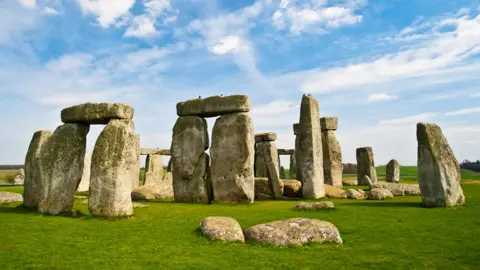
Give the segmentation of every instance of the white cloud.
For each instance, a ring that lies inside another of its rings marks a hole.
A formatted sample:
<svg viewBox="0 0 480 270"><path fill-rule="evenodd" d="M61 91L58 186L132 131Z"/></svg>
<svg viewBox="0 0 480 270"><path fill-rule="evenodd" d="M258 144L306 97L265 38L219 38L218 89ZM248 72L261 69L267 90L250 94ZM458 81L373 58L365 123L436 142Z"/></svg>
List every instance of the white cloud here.
<svg viewBox="0 0 480 270"><path fill-rule="evenodd" d="M409 116L401 118L390 119L382 120L377 123L380 125L394 125L411 124L421 122L432 118L437 115L435 114L437 113L426 112L428 113L424 113L416 115Z"/></svg>
<svg viewBox="0 0 480 270"><path fill-rule="evenodd" d="M467 115L476 113L480 113L480 107L475 107L471 108L467 108L458 110L445 113L445 116L450 116Z"/></svg>
<svg viewBox="0 0 480 270"><path fill-rule="evenodd" d="M124 36L129 37L145 38L157 36L161 35L162 33L157 27L162 19L164 24L172 23L177 19L176 15L171 15L177 13L178 11L173 9L170 0L144 0L143 5L145 10L142 14L134 16L131 18L126 18L123 24L130 25L124 34Z"/></svg>
<svg viewBox="0 0 480 270"><path fill-rule="evenodd" d="M381 93L379 94L375 94L368 96L368 100L372 102L385 101L389 101L398 99L398 96Z"/></svg>
<svg viewBox="0 0 480 270"><path fill-rule="evenodd" d="M18 0L19 3L26 8L36 8L36 0Z"/></svg>
<svg viewBox="0 0 480 270"><path fill-rule="evenodd" d="M43 9L44 13L51 15L56 15L60 13L59 11L51 7L46 7Z"/></svg>
<svg viewBox="0 0 480 270"><path fill-rule="evenodd" d="M219 43L214 46L211 50L212 52L216 54L220 54L220 55L232 52L238 52L246 50L248 50L248 46L245 41L244 41L238 36L227 36L219 41Z"/></svg>
<svg viewBox="0 0 480 270"><path fill-rule="evenodd" d="M128 28L124 34L124 36L129 37L145 37L157 35L159 34L156 29L154 23L156 22L149 17L144 15L139 15L141 16L136 16L132 19L131 26Z"/></svg>
<svg viewBox="0 0 480 270"><path fill-rule="evenodd" d="M480 91L479 93L475 93L470 95L472 97L476 98L480 97Z"/></svg>
<svg viewBox="0 0 480 270"><path fill-rule="evenodd" d="M124 15L128 13L128 12L135 2L135 0L77 0L81 7L84 13L91 13L98 16L97 20L102 27L105 28L109 27L112 24L119 18Z"/></svg>

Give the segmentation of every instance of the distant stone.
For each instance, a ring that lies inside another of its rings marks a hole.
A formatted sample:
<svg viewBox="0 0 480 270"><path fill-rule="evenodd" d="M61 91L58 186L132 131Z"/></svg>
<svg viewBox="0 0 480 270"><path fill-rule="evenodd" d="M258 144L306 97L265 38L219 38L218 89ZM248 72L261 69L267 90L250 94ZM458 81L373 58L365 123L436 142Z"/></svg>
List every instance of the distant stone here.
<svg viewBox="0 0 480 270"><path fill-rule="evenodd" d="M328 210L335 209L334 203L329 201L322 201L324 202L300 203L298 204L293 207L293 209L298 210Z"/></svg>
<svg viewBox="0 0 480 270"><path fill-rule="evenodd" d="M280 168L280 179L284 179L286 178L286 174L285 169L282 165Z"/></svg>
<svg viewBox="0 0 480 270"><path fill-rule="evenodd" d="M272 132L266 132L268 133L263 133L255 134L255 141L256 143L261 142L267 142L274 141L278 138L277 137L276 133Z"/></svg>
<svg viewBox="0 0 480 270"><path fill-rule="evenodd" d="M20 168L16 173L13 180L12 184L19 185L23 185L25 180L25 172L23 168Z"/></svg>
<svg viewBox="0 0 480 270"><path fill-rule="evenodd" d="M145 165L145 181L144 185L147 186L157 186L161 185L163 178L163 160L161 155L153 154L149 155L147 155L147 157Z"/></svg>
<svg viewBox="0 0 480 270"><path fill-rule="evenodd" d="M382 200L392 198L394 197L391 191L387 189L379 188L374 188L368 192L368 199L373 200Z"/></svg>
<svg viewBox="0 0 480 270"><path fill-rule="evenodd" d="M141 187L136 189L131 192L131 200L134 201L143 201L154 200L156 199L151 190Z"/></svg>
<svg viewBox="0 0 480 270"><path fill-rule="evenodd" d="M365 175L369 176L373 184L377 182L377 177L376 170L374 162L374 158L373 151L371 147L360 147L362 148L357 148L356 152L357 166L357 180L359 185L368 185L365 181Z"/></svg>
<svg viewBox="0 0 480 270"><path fill-rule="evenodd" d="M337 117L326 117L321 119L322 130L321 132L323 152L323 160L324 182L330 185L341 188L343 187L342 181L343 175L343 171L342 154L341 150L340 145L336 137L335 132L338 121Z"/></svg>
<svg viewBox="0 0 480 270"><path fill-rule="evenodd" d="M419 123L417 127L418 155L418 179L422 197L422 202L425 207L450 207L465 204L465 198L460 183L461 177L459 164L454 155L450 147L439 126L435 124Z"/></svg>
<svg viewBox="0 0 480 270"><path fill-rule="evenodd" d="M130 120L133 118L134 112L133 108L127 104L115 103L87 103L78 105L66 108L62 110L61 114L61 118L62 122L67 123L76 123L99 124L108 124L109 121L113 119L125 119Z"/></svg>
<svg viewBox="0 0 480 270"><path fill-rule="evenodd" d="M398 183L400 180L400 167L398 161L394 159L393 159L387 164L386 169L386 180L387 182Z"/></svg>
<svg viewBox="0 0 480 270"><path fill-rule="evenodd" d="M0 191L0 204L7 204L22 203L23 201L23 197L22 195L17 193Z"/></svg>
<svg viewBox="0 0 480 270"><path fill-rule="evenodd" d="M91 164L91 159L92 153L87 151L85 155L84 162L82 177L80 182L77 188L77 191L82 192L88 191L89 189L90 180Z"/></svg>
<svg viewBox="0 0 480 270"><path fill-rule="evenodd" d="M200 223L200 228L204 235L208 238L213 241L234 242L240 242L244 243L245 241L244 235L241 227L239 223L235 219L228 217L207 217Z"/></svg>
<svg viewBox="0 0 480 270"><path fill-rule="evenodd" d="M294 155L295 153L295 149L277 149L279 155Z"/></svg>
<svg viewBox="0 0 480 270"><path fill-rule="evenodd" d="M338 124L338 118L336 117L323 117L321 118L320 119L321 129L322 131L333 130L337 130Z"/></svg>
<svg viewBox="0 0 480 270"><path fill-rule="evenodd" d="M360 199L364 199L366 198L366 194L363 193L358 190L352 189L347 189L346 192L347 198L350 199L355 199L359 200Z"/></svg>
<svg viewBox="0 0 480 270"><path fill-rule="evenodd" d="M331 242L339 244L344 243L337 228L330 222L313 219L303 218L293 218L285 220L256 225L245 230L245 239L265 243L269 243L280 246L293 245L303 245L307 243L320 243Z"/></svg>
<svg viewBox="0 0 480 270"><path fill-rule="evenodd" d="M358 185L358 181L355 179L343 179L342 181L343 185L348 186L354 186Z"/></svg>
<svg viewBox="0 0 480 270"><path fill-rule="evenodd" d="M183 102L177 103L177 116L189 116L212 117L235 113L249 112L251 108L251 102L250 98L246 95L233 95L229 96L214 96L203 99L194 99Z"/></svg>
<svg viewBox="0 0 480 270"><path fill-rule="evenodd" d="M325 188L326 196L329 198L335 198L342 199L347 198L346 190L326 184L325 183Z"/></svg>
<svg viewBox="0 0 480 270"><path fill-rule="evenodd" d="M302 192L301 187L302 189L302 184L300 181L296 180L283 180L283 196L291 198L297 198L302 197Z"/></svg>
<svg viewBox="0 0 480 270"><path fill-rule="evenodd" d="M419 185L413 184L402 184L392 183L382 182L378 182L374 184L373 183L372 188L382 188L390 190L394 196L412 196L421 195Z"/></svg>

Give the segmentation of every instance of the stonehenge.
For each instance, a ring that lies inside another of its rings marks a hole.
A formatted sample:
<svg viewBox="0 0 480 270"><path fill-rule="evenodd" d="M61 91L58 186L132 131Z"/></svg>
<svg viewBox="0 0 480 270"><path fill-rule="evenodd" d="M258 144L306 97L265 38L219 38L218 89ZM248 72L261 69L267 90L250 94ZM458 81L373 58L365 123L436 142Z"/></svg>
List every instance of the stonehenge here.
<svg viewBox="0 0 480 270"><path fill-rule="evenodd" d="M338 141L335 135L335 130L337 130L338 122L338 118L334 117L325 117L320 119L322 141L323 153L323 163L324 179L325 183L333 186L341 188L342 186L342 175L343 171L342 154L340 146Z"/></svg>
<svg viewBox="0 0 480 270"><path fill-rule="evenodd" d="M254 164L255 172L255 177L267 177L269 181L269 185L273 194L274 198L281 198L282 196L280 171L279 166L279 155L275 143L276 137L277 137L275 133L262 133L255 135L255 166Z"/></svg>
<svg viewBox="0 0 480 270"><path fill-rule="evenodd" d="M374 158L373 151L371 147L362 147L356 149L357 169L357 179L358 185L365 185L369 184L365 182L365 176L368 176L373 183L377 183L377 175L375 166L374 162Z"/></svg>
<svg viewBox="0 0 480 270"><path fill-rule="evenodd" d="M81 180L77 188L77 191L81 191L80 192L89 190L90 180L91 161L91 157L92 153L87 151L85 155L83 171Z"/></svg>
<svg viewBox="0 0 480 270"><path fill-rule="evenodd" d="M391 160L390 160L386 167L386 180L387 182L398 183L400 180L400 166L397 160L393 159Z"/></svg>
<svg viewBox="0 0 480 270"><path fill-rule="evenodd" d="M140 155L145 155L147 156L145 164L145 178L144 187L158 191L161 195L161 199L174 198L173 183L173 179L171 171L167 170L167 173L164 173L163 156L170 156L171 154L170 149L158 149L140 148ZM170 157L169 166L171 166L172 159Z"/></svg>
<svg viewBox="0 0 480 270"><path fill-rule="evenodd" d="M296 175L297 175L296 171L297 169L296 162L295 149L279 149L277 150L278 154L278 161L280 169L284 167L281 166L280 156L284 155L288 155L290 159L290 178L292 179L296 179ZM285 177L281 178L284 179L284 178Z"/></svg>

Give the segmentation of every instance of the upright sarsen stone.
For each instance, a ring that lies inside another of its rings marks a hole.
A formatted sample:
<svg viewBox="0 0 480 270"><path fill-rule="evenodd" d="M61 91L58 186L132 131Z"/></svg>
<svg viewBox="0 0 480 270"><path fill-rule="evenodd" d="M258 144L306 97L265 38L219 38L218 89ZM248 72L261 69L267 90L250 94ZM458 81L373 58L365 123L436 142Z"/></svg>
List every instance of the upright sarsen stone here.
<svg viewBox="0 0 480 270"><path fill-rule="evenodd" d="M52 134L50 131L36 131L31 140L25 160L25 170L24 193L23 195L24 199L24 205L28 207L37 207L41 193L42 181L41 182L40 157L41 149L43 145L48 139Z"/></svg>
<svg viewBox="0 0 480 270"><path fill-rule="evenodd" d="M297 123L298 124L293 124L293 129L295 137L295 151L294 156L295 154L296 168L295 172L296 176L294 179L295 179L303 183L302 180L300 167L297 165L299 160L301 159L300 145L299 130L299 124Z"/></svg>
<svg viewBox="0 0 480 270"><path fill-rule="evenodd" d="M465 204L465 198L460 183L461 177L459 165L450 147L439 126L435 124L423 123L418 123L417 128L418 154L418 178L422 198L422 202L425 207L448 207Z"/></svg>
<svg viewBox="0 0 480 270"><path fill-rule="evenodd" d="M371 179L372 183L377 183L377 177L376 170L374 162L374 158L373 151L371 147L360 147L362 148L357 148L356 152L357 166L357 180L359 185L368 185L364 180L366 175Z"/></svg>
<svg viewBox="0 0 480 270"><path fill-rule="evenodd" d="M297 139L298 149L300 154L297 157L297 165L300 169L303 188L303 196L306 198L317 199L325 196L323 165L323 157L322 150L321 133L319 117L319 109L318 102L310 95L304 95L302 98L299 127Z"/></svg>
<svg viewBox="0 0 480 270"><path fill-rule="evenodd" d="M147 186L158 186L162 183L163 177L163 160L161 155L151 154L153 155L147 155L147 157L145 167L145 181L144 185Z"/></svg>
<svg viewBox="0 0 480 270"><path fill-rule="evenodd" d="M58 214L64 212L71 212L74 201L74 194L82 177L83 171L86 147L86 138L89 131L89 125L85 124L75 124L71 123L59 126L43 145L40 155L40 173L42 185L42 190L39 202L38 209L40 213Z"/></svg>
<svg viewBox="0 0 480 270"><path fill-rule="evenodd" d="M233 203L238 202L253 203L254 199L254 166L255 144L252 121L250 117L247 113L232 114L224 115L217 119L213 128L211 153L212 157L211 174L214 193L214 202Z"/></svg>
<svg viewBox="0 0 480 270"><path fill-rule="evenodd" d="M91 157L92 153L90 152L86 152L84 160L84 164L82 176L81 180L76 190L82 192L90 190L89 189L90 180L91 164Z"/></svg>
<svg viewBox="0 0 480 270"><path fill-rule="evenodd" d="M109 122L99 136L96 142L92 158L91 176L90 185L88 206L91 213L96 216L105 216L109 217L128 216L133 214L133 210L131 198L132 186L132 177L137 169L138 143L138 138L134 131L134 125L132 120L120 120L114 119Z"/></svg>
<svg viewBox="0 0 480 270"><path fill-rule="evenodd" d="M398 183L400 180L400 167L398 161L394 159L393 159L387 164L386 169L386 180L387 182L391 182Z"/></svg>
<svg viewBox="0 0 480 270"><path fill-rule="evenodd" d="M324 173L325 183L337 187L342 188L342 177L343 171L342 154L341 149L338 141L335 135L335 131L338 125L338 119L335 117L325 117L320 119L321 126L323 153L323 167Z"/></svg>

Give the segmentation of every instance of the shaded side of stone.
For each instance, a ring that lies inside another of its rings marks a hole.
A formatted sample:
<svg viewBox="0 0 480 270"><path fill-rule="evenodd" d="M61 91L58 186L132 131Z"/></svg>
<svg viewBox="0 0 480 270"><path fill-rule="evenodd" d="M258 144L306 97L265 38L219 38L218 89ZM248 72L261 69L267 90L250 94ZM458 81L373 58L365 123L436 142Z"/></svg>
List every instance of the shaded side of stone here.
<svg viewBox="0 0 480 270"><path fill-rule="evenodd" d="M91 168L91 159L92 153L90 152L86 152L84 160L84 164L82 176L81 180L77 188L77 191L81 192L88 191L89 189L90 180Z"/></svg>
<svg viewBox="0 0 480 270"><path fill-rule="evenodd" d="M335 135L334 130L322 130L323 159L323 169L324 173L325 183L340 188L344 185L342 183L343 173L342 152L338 141Z"/></svg>
<svg viewBox="0 0 480 270"><path fill-rule="evenodd" d="M377 183L377 176L374 162L374 158L373 151L371 147L360 147L362 148L357 148L356 152L357 166L357 180L359 185L367 185L364 180L366 174L371 179L372 183Z"/></svg>

